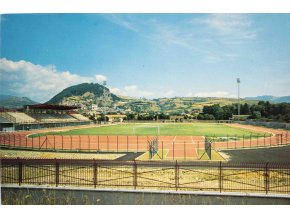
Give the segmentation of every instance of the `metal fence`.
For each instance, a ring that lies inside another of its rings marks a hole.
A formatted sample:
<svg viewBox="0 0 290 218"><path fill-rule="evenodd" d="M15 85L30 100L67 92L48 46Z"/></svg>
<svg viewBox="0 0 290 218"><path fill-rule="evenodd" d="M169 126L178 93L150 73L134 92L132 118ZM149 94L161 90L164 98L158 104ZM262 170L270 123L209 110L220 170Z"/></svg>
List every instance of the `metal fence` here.
<svg viewBox="0 0 290 218"><path fill-rule="evenodd" d="M148 142L157 136L111 135L110 136L102 135L35 135L35 137L26 137L26 133L6 133L4 134L0 134L0 145L9 148L17 149L17 148L37 150L85 152L115 152L119 153L130 152L149 152L149 160L154 156L150 155L150 146ZM290 143L290 135L287 131L283 133L270 136L265 134L261 135L226 136L225 137L209 136L205 137L191 136L159 136L157 141L158 147L155 151L159 150L155 159L180 160L194 160L201 159L203 154L211 155L211 150L238 149L256 147L274 147L282 145L286 145ZM205 139L212 141L211 142L209 147Z"/></svg>
<svg viewBox="0 0 290 218"><path fill-rule="evenodd" d="M290 194L290 163L231 163L217 162L213 163L205 162L192 162L164 161L160 162L122 161L88 160L42 159L1 159L1 180L2 184L13 184L61 186L102 188L106 187L113 188L144 189L171 190L203 191L226 192L278 193Z"/></svg>
<svg viewBox="0 0 290 218"><path fill-rule="evenodd" d="M235 121L235 123L237 123L245 125L245 124L248 125L261 126L270 128L283 129L290 130L290 123L280 122L276 122L270 121L272 122L261 121L251 120L248 120L244 121Z"/></svg>

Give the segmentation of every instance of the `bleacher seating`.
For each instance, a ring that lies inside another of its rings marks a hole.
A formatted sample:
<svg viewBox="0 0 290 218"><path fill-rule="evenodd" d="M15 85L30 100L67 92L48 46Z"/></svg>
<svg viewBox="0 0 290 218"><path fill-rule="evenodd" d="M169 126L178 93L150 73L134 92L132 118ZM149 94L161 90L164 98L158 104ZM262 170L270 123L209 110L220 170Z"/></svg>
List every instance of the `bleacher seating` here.
<svg viewBox="0 0 290 218"><path fill-rule="evenodd" d="M30 116L31 116L37 120L41 122L73 122L78 121L78 120L71 116L67 114L53 114L31 113Z"/></svg>
<svg viewBox="0 0 290 218"><path fill-rule="evenodd" d="M5 119L5 118L0 116L0 123L9 123L12 122L7 119Z"/></svg>
<svg viewBox="0 0 290 218"><path fill-rule="evenodd" d="M5 113L14 118L16 123L32 123L36 122L36 120L30 116L24 113L20 112L5 112Z"/></svg>
<svg viewBox="0 0 290 218"><path fill-rule="evenodd" d="M90 121L88 118L80 114L70 114L70 115L80 121Z"/></svg>
<svg viewBox="0 0 290 218"><path fill-rule="evenodd" d="M90 121L88 118L80 114L69 114L63 113L65 114L60 114L54 113L56 114L40 113L32 113L14 112L8 111L10 112L1 112L0 115L0 122L2 123L9 122L22 124L27 123L50 123L73 122L77 122Z"/></svg>

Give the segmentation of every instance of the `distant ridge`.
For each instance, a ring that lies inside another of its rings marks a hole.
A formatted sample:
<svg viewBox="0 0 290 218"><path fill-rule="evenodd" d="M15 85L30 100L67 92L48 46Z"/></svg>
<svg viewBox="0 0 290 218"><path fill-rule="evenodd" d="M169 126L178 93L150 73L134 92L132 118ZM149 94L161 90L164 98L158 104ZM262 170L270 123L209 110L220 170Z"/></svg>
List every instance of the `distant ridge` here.
<svg viewBox="0 0 290 218"><path fill-rule="evenodd" d="M247 100L254 100L267 101L275 103L284 103L282 102L290 103L290 96L285 96L277 97L269 95L264 95L264 96L248 97L244 98Z"/></svg>
<svg viewBox="0 0 290 218"><path fill-rule="evenodd" d="M26 97L20 97L8 95L0 95L0 107L9 108L21 108L25 105L36 104L38 104L38 102L36 102Z"/></svg>

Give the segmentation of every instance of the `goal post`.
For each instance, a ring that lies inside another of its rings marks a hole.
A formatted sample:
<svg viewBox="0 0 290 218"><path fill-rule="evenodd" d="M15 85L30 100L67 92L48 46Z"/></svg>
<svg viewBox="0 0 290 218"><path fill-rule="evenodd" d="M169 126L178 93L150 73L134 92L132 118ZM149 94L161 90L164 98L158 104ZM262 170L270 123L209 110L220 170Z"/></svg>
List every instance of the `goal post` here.
<svg viewBox="0 0 290 218"><path fill-rule="evenodd" d="M140 130L145 129L143 130L147 132L148 129L154 129L157 131L153 134L151 135L154 135L159 136L160 134L160 126L134 126L132 130L132 135L137 135Z"/></svg>

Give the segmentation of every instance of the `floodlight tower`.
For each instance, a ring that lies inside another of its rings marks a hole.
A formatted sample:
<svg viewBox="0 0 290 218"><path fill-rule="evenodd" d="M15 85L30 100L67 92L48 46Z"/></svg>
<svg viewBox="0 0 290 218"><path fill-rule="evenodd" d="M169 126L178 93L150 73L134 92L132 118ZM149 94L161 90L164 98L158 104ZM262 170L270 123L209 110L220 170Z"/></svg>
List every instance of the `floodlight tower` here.
<svg viewBox="0 0 290 218"><path fill-rule="evenodd" d="M238 90L238 115L240 115L240 78L237 78Z"/></svg>

